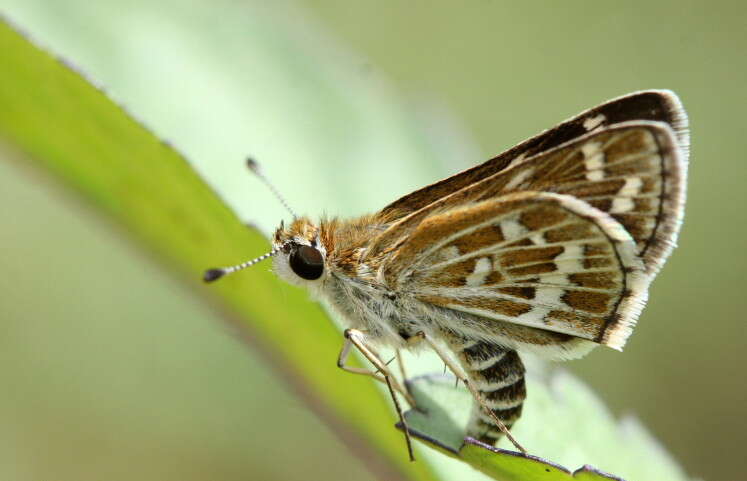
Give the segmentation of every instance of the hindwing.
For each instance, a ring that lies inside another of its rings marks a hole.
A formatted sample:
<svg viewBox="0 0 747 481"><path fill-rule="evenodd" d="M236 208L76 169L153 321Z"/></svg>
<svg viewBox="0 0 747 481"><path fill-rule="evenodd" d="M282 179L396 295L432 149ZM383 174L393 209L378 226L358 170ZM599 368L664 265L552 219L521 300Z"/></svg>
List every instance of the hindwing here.
<svg viewBox="0 0 747 481"><path fill-rule="evenodd" d="M548 193L520 192L452 209L425 219L385 264L383 271L386 282L395 291L410 295L427 304L470 313L483 317L570 335L619 348L624 344L645 300L648 278L637 255L635 242L619 223L603 212L571 196Z"/></svg>

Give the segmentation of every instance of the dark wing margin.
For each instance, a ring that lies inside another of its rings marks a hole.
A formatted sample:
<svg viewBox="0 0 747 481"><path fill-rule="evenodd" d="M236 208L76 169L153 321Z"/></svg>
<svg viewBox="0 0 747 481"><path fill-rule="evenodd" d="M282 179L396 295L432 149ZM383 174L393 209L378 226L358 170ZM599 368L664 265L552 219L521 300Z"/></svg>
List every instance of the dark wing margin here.
<svg viewBox="0 0 747 481"><path fill-rule="evenodd" d="M389 219L395 220L418 210L435 201L498 172L518 162L573 140L595 130L619 123L639 120L661 122L668 124L674 132L684 163L688 161L689 147L689 137L687 116L677 95L668 90L649 90L636 92L614 99L584 112L536 136L525 141L482 164L420 189L397 200L384 208L381 213Z"/></svg>

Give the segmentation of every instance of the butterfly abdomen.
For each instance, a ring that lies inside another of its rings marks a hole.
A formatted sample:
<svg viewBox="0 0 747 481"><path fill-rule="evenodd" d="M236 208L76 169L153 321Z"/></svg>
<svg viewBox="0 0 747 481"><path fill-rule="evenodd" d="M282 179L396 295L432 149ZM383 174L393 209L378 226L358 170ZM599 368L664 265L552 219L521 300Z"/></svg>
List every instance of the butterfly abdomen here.
<svg viewBox="0 0 747 481"><path fill-rule="evenodd" d="M480 394L487 408L510 429L520 416L526 395L525 379L524 378L525 368L517 352L483 341L469 341L457 348L457 355L471 383ZM485 412L485 408L475 402L467 431L467 435L491 445L495 444L503 435L495 420Z"/></svg>

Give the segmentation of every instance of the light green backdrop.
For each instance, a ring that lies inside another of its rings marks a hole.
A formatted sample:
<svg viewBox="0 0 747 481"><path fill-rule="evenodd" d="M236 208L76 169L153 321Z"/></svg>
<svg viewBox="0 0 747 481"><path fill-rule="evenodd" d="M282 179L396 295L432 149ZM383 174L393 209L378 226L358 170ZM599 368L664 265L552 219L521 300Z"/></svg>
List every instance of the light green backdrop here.
<svg viewBox="0 0 747 481"><path fill-rule="evenodd" d="M747 388L742 370L747 360L742 335L745 277L745 138L741 112L746 104L745 7L736 2L565 2L561 3L340 1L271 2L108 2L3 0L0 10L43 44L73 60L158 133L178 146L242 216L267 230L286 214L263 188L243 172L242 156L255 154L295 208L310 214L354 215L380 207L398 195L484 159L578 111L613 96L644 88L670 88L679 93L691 117L693 146L688 209L679 247L653 286L650 302L624 354L601 350L568 365L590 383L618 413L636 413L694 476L729 481L743 477ZM120 240L114 232L39 176L2 163L0 167L0 253L4 272L0 280L0 377L5 382L0 402L0 469L3 479L245 479L249 472L262 479L370 479L362 467L303 406L272 379L271 371L228 335L217 320ZM307 449L304 463L283 462L288 449ZM294 145L313 145L312 151L294 151Z"/></svg>

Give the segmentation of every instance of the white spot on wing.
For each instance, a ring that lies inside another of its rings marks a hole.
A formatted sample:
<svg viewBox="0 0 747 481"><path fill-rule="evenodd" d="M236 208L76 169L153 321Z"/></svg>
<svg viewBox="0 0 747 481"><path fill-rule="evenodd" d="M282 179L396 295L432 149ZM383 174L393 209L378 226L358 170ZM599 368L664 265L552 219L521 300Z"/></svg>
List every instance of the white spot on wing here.
<svg viewBox="0 0 747 481"><path fill-rule="evenodd" d="M523 161L526 157L526 152L522 152L522 153L512 160L506 168L510 168L518 164Z"/></svg>
<svg viewBox="0 0 747 481"><path fill-rule="evenodd" d="M551 284L560 286L564 286L569 284L568 278L564 273L560 273L556 271L557 272L545 273L539 275L541 283L547 284ZM539 294L536 296L539 297Z"/></svg>
<svg viewBox="0 0 747 481"><path fill-rule="evenodd" d="M642 186L642 180L637 177L627 177L622 188L618 191L617 196L613 200L612 205L610 209L610 213L623 213L628 212L634 209L635 205L632 199L638 195Z"/></svg>
<svg viewBox="0 0 747 481"><path fill-rule="evenodd" d="M627 197L634 197L638 195L642 186L642 180L638 177L629 177L625 179L625 183L618 193L618 196Z"/></svg>
<svg viewBox="0 0 747 481"><path fill-rule="evenodd" d="M597 116L586 118L583 123L584 128L588 131L592 131L600 126L606 121L606 117L602 114L595 115Z"/></svg>
<svg viewBox="0 0 747 481"><path fill-rule="evenodd" d="M534 170L533 168L525 168L525 169L515 174L514 175L509 182L505 185L504 189L508 190L513 189L519 187L533 174Z"/></svg>
<svg viewBox="0 0 747 481"><path fill-rule="evenodd" d="M520 323L525 323L531 325L536 325L543 322L543 318L551 311L556 308L565 306L561 299L564 292L563 286L569 283L566 275L555 271L556 272L540 274L539 276L541 284L545 284L558 285L558 287L538 287L533 301L534 307L529 311L517 317L516 321Z"/></svg>
<svg viewBox="0 0 747 481"><path fill-rule="evenodd" d="M505 240L509 241L520 237L524 235L527 231L526 227L521 224L515 219L505 219L500 222L500 226Z"/></svg>
<svg viewBox="0 0 747 481"><path fill-rule="evenodd" d="M546 244L546 242L543 231L532 235L530 237L531 242L535 245L542 245Z"/></svg>
<svg viewBox="0 0 747 481"><path fill-rule="evenodd" d="M483 257L476 261L474 270L466 279L466 285L472 287L481 286L484 282L485 278L492 272L492 263L488 257Z"/></svg>
<svg viewBox="0 0 747 481"><path fill-rule="evenodd" d="M604 179L604 173L603 169L604 163L604 154L601 147L602 147L600 142L590 141L581 146L581 150L584 157L584 162L586 169L586 179L592 181L598 181Z"/></svg>
<svg viewBox="0 0 747 481"><path fill-rule="evenodd" d="M612 213L624 213L633 210L635 204L630 198L622 197L617 197L613 199L612 205L609 212Z"/></svg>
<svg viewBox="0 0 747 481"><path fill-rule="evenodd" d="M565 289L558 287L543 287L537 288L533 303L537 304L529 311L517 317L517 322L522 323L526 323L536 325L542 322L544 317L548 314L555 308L563 305L561 299ZM540 282L546 282L544 278Z"/></svg>
<svg viewBox="0 0 747 481"><path fill-rule="evenodd" d="M584 245L580 244L576 244L574 245L568 245L564 246L564 251L554 259L559 272L564 273L575 273L583 271L583 266L581 262L583 255Z"/></svg>

